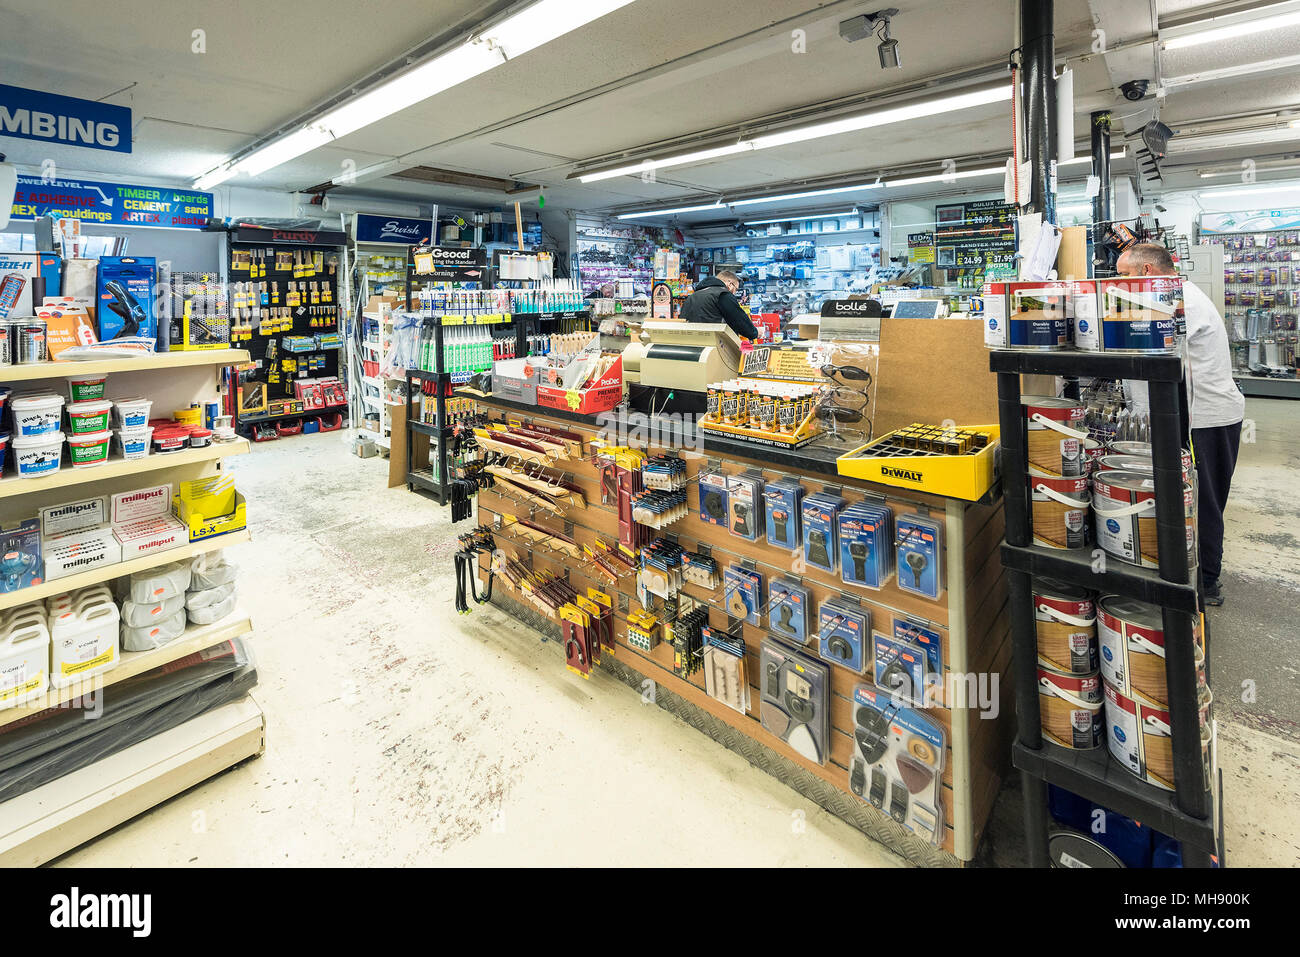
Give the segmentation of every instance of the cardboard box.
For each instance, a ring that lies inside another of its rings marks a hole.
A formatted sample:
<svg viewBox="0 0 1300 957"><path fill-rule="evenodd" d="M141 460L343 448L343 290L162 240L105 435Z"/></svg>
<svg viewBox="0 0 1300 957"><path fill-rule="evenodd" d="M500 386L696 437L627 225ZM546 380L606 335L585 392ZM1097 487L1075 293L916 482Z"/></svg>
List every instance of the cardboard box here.
<svg viewBox="0 0 1300 957"><path fill-rule="evenodd" d="M52 581L98 567L120 563L122 559L122 547L111 528L98 528L48 539L44 543L45 579Z"/></svg>
<svg viewBox="0 0 1300 957"><path fill-rule="evenodd" d="M118 525L169 514L171 509L172 489L169 484L115 494L111 497L109 522L113 525Z"/></svg>
<svg viewBox="0 0 1300 957"><path fill-rule="evenodd" d="M57 359L66 350L74 346L94 344L98 339L94 321L86 309L76 306L55 306L41 306L36 315L47 323L47 348L51 359Z"/></svg>
<svg viewBox="0 0 1300 957"><path fill-rule="evenodd" d="M60 258L52 253L0 253L0 278L13 272L22 275L25 281L22 291L5 318L15 319L33 316L37 304L33 298L33 279L39 275L45 279L44 296L59 296L61 287L60 276Z"/></svg>
<svg viewBox="0 0 1300 957"><path fill-rule="evenodd" d="M43 569L39 520L32 517L8 529L0 529L0 593L16 591L29 586L41 584L43 580Z"/></svg>
<svg viewBox="0 0 1300 957"><path fill-rule="evenodd" d="M541 407L563 410L585 415L591 415L611 410L618 406L623 400L623 375L621 355L602 378L591 388L579 390L567 390L563 388L538 385L537 390L537 404Z"/></svg>
<svg viewBox="0 0 1300 957"><path fill-rule="evenodd" d="M42 537L46 540L102 527L109 523L105 497L100 496L90 499L41 509L39 515Z"/></svg>
<svg viewBox="0 0 1300 957"><path fill-rule="evenodd" d="M163 515L114 526L113 531L121 546L121 560L126 561L145 555L177 548L187 544L189 540L186 525L169 515Z"/></svg>
<svg viewBox="0 0 1300 957"><path fill-rule="evenodd" d="M245 500L242 494L232 490L234 501L231 511L226 514L207 514L196 509L194 504L179 497L173 502L173 512L185 525L190 541L198 541L246 529L247 525Z"/></svg>
<svg viewBox="0 0 1300 957"><path fill-rule="evenodd" d="M537 404L537 387L540 381L540 376L527 359L500 360L494 364L491 383L492 394L506 399L531 405Z"/></svg>

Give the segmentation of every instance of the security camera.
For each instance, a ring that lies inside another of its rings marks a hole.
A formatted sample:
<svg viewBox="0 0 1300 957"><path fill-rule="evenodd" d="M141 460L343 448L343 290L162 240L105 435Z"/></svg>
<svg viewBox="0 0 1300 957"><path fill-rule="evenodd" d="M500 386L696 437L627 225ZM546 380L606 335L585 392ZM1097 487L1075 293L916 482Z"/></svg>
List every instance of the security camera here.
<svg viewBox="0 0 1300 957"><path fill-rule="evenodd" d="M873 13L857 16L839 23L839 32L842 38L849 42L855 42L879 33L878 55L882 69L898 68L902 65L897 40L890 38L890 19L899 13L898 8L889 8Z"/></svg>
<svg viewBox="0 0 1300 957"><path fill-rule="evenodd" d="M1120 88L1121 92L1127 100L1134 101L1139 101L1147 95L1150 83L1148 80L1132 80L1122 84Z"/></svg>

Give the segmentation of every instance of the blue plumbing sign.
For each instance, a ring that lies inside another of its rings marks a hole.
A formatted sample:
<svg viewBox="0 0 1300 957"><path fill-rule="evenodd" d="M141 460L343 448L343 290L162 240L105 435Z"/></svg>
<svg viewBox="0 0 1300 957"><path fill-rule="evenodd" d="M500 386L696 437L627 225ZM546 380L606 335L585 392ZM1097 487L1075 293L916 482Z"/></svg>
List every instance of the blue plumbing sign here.
<svg viewBox="0 0 1300 957"><path fill-rule="evenodd" d="M159 187L53 178L47 182L43 178L19 175L10 218L17 220L33 220L49 214L100 224L175 228L204 229L213 213L212 193Z"/></svg>
<svg viewBox="0 0 1300 957"><path fill-rule="evenodd" d="M380 243L403 245L416 245L427 244L433 240L431 219L423 219L360 213L355 215L354 238L357 242Z"/></svg>
<svg viewBox="0 0 1300 957"><path fill-rule="evenodd" d="M0 84L0 136L10 136L79 147L127 153L131 153L131 109L124 107Z"/></svg>

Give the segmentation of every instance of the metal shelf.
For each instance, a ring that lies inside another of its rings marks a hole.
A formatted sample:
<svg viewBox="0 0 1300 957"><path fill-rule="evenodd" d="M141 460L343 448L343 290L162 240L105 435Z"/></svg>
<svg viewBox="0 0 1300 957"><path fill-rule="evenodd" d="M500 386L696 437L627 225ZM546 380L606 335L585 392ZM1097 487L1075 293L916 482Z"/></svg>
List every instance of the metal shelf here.
<svg viewBox="0 0 1300 957"><path fill-rule="evenodd" d="M433 425L419 421L414 421L408 420L406 424L409 430L421 433L439 440L444 440L451 435L452 430L448 428L440 429Z"/></svg>

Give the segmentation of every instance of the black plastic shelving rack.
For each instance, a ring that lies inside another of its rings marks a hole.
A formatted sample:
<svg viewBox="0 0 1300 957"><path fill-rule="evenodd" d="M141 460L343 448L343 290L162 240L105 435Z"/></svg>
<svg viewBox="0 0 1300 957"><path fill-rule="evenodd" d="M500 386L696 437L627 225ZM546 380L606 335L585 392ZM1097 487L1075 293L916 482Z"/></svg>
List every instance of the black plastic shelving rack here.
<svg viewBox="0 0 1300 957"><path fill-rule="evenodd" d="M1202 764L1193 627L1202 610L1195 569L1187 566L1181 449L1187 447L1186 404L1182 387L1182 360L1177 356L1128 355L1109 353L992 351L989 368L997 374L1001 436L1000 466L1006 520L1002 559L1008 583L1018 728L1011 760L1021 772L1030 866L1049 866L1047 785L1051 783L1181 841L1185 867L1209 867L1212 853L1221 861L1221 782L1207 788L1208 772ZM1140 568L1112 558L1096 573L1091 554L1033 545L1027 453L1022 425L1021 374L1146 380L1149 392L1159 569ZM1112 758L1105 743L1090 752L1058 747L1042 736L1037 676L1038 657L1031 581L1035 578L1055 578L1097 591L1135 598L1162 607L1175 791L1165 791L1142 780ZM1204 634L1208 669L1209 633Z"/></svg>
<svg viewBox="0 0 1300 957"><path fill-rule="evenodd" d="M451 504L446 471L448 467L446 441L451 430L447 427L446 406L447 385L451 380L451 373L442 370L443 354L443 325L438 317L426 317L421 324L421 341L426 324L432 327L436 371L409 369L405 371L406 406L406 481L410 492L418 489L430 493L442 507ZM421 386L426 382L433 383L435 391L435 423L431 425L419 419L420 409L415 396L423 394ZM428 468L415 470L413 459L413 439L415 432L429 437L430 461Z"/></svg>

